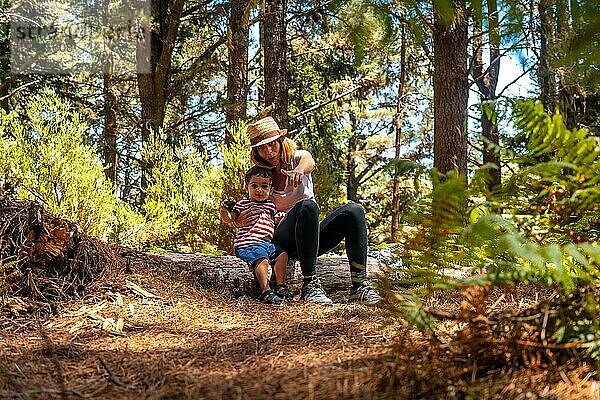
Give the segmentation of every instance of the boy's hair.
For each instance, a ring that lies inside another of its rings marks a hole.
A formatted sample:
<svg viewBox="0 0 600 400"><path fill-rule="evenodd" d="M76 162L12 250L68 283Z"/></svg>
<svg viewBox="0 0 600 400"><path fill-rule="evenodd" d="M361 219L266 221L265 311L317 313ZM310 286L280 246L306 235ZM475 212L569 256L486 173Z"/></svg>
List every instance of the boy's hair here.
<svg viewBox="0 0 600 400"><path fill-rule="evenodd" d="M269 178L272 182L273 176L273 174L271 170L264 167L258 166L252 166L246 173L245 177L245 181L246 185L248 184L252 176L256 176L260 177Z"/></svg>

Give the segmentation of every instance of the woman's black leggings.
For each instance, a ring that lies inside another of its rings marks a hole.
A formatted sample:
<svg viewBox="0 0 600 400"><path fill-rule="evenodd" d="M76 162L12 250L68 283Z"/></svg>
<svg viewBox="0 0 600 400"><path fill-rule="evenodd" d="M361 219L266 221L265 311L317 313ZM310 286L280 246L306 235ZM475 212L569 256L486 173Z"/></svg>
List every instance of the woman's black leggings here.
<svg viewBox="0 0 600 400"><path fill-rule="evenodd" d="M317 204L311 200L304 200L297 203L279 224L274 233L273 242L285 250L291 258L297 258L300 263L303 275L306 277L316 275L316 260L318 256L330 251L345 238L346 252L349 260L353 286L357 286L366 279L367 239L366 222L363 208L355 203L346 204L336 209L319 224L319 210Z"/></svg>

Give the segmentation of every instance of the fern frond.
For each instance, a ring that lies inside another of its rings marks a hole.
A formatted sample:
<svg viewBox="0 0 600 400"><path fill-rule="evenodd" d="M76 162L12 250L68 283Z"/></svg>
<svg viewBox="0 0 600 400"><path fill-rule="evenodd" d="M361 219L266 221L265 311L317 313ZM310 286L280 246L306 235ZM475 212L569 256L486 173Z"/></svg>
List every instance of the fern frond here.
<svg viewBox="0 0 600 400"><path fill-rule="evenodd" d="M580 210L592 210L600 201L600 191L597 187L600 183L600 138L590 135L586 128L572 131L567 129L560 114L550 116L545 113L541 103L529 100L515 102L515 125L523 131L528 140L529 156L534 159L545 158L546 162L538 162L533 166L528 168L529 172L539 175L543 180L554 185L564 185L570 196L566 202L571 207L576 207ZM525 163L530 164L533 160L529 159Z"/></svg>
<svg viewBox="0 0 600 400"><path fill-rule="evenodd" d="M547 116L540 103L528 101L515 103L516 125L527 139L527 153L511 160L520 167L504 183L499 193L486 191L485 168L476 172L468 189L459 176L450 175L441 180L434 171L431 175L434 189L426 212L419 215L419 233L405 245L401 266L395 282L404 288L396 308L404 321L422 329L431 322L422 313L428 313L416 300L435 291L459 289L468 286L496 286L519 283L541 284L562 290L562 300L578 296L581 308L598 310L598 305L592 295L597 293L600 274L600 207L600 139L592 136L585 130L568 131L560 115ZM566 320L555 330L555 341L574 340L587 343L590 353L600 358L600 328L594 318ZM461 278L450 276L449 269L480 274Z"/></svg>

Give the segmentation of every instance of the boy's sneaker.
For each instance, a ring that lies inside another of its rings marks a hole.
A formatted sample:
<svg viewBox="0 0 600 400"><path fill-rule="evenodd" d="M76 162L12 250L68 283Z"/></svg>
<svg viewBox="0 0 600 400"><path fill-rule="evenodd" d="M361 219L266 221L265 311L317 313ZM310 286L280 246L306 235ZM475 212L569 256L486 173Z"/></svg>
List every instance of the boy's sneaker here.
<svg viewBox="0 0 600 400"><path fill-rule="evenodd" d="M382 299L378 292L371 285L368 281L364 281L358 288L351 291L349 298L350 301L354 301L369 305L373 305L379 303Z"/></svg>
<svg viewBox="0 0 600 400"><path fill-rule="evenodd" d="M333 305L333 301L329 298L327 296L318 279L315 278L306 285L302 287L301 296L300 298L303 300L312 302L321 305L328 306Z"/></svg>
<svg viewBox="0 0 600 400"><path fill-rule="evenodd" d="M276 285L274 286L274 290L275 294L283 300L286 301L293 300L293 295L290 291L287 285L283 284L281 285Z"/></svg>
<svg viewBox="0 0 600 400"><path fill-rule="evenodd" d="M267 304L278 304L282 303L282 299L278 296L277 296L273 290L270 289L265 291L260 295L259 300L264 303Z"/></svg>

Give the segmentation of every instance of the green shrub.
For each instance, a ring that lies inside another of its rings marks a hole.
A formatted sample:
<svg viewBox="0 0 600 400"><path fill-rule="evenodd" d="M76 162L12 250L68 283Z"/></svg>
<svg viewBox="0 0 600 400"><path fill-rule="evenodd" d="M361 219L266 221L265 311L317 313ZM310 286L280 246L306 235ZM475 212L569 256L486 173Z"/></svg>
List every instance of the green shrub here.
<svg viewBox="0 0 600 400"><path fill-rule="evenodd" d="M214 165L207 162L206 157L197 151L191 140L184 140L182 144L174 147L168 145L164 131L151 135L150 140L145 143L142 152L143 160L152 166L142 212L145 218L144 224L131 236L129 240L144 247L183 251L204 252L227 251L231 249L233 234L232 229L220 223L218 208L221 200L230 197L238 199L244 194L244 174L250 164L248 149L245 145L247 139L245 125L239 124L232 128L233 140L231 144L219 146L222 158L223 165Z"/></svg>
<svg viewBox="0 0 600 400"><path fill-rule="evenodd" d="M79 114L70 104L49 91L45 91L29 100L26 115L20 116L13 112L8 114L0 109L0 176L5 182L6 187L19 197L33 199L43 203L48 210L66 219L77 222L85 233L106 239L115 227L117 210L123 205L114 196L114 187L105 177L101 160L92 146L85 142L85 133L88 128Z"/></svg>
<svg viewBox="0 0 600 400"><path fill-rule="evenodd" d="M206 166L203 172L204 176L203 185L205 195L203 212L199 217L203 222L205 229L204 239L215 244L217 250L231 253L232 249L234 232L232 227L220 223L219 206L222 200L231 198L237 200L246 196L244 176L251 164L249 148L245 145L248 141L245 124L241 122L230 128L233 140L228 144L220 144L219 149L223 162L222 166Z"/></svg>

